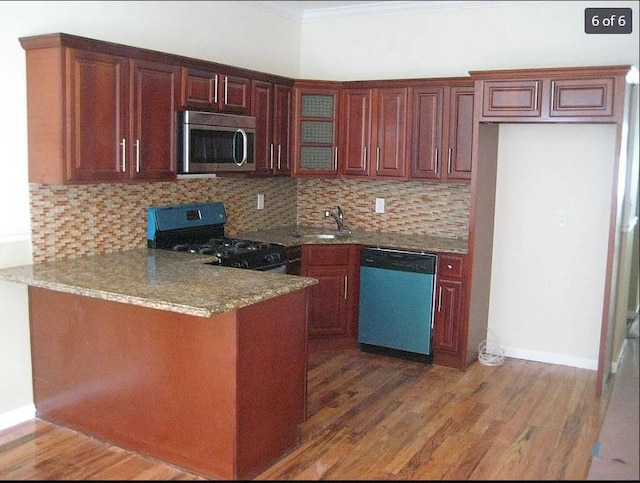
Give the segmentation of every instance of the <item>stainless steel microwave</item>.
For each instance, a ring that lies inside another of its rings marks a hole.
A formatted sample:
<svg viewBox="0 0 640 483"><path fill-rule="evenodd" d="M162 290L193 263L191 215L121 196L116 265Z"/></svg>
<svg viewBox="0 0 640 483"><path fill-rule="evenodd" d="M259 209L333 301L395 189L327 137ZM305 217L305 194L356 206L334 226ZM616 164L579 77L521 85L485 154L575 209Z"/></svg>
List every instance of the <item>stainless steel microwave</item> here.
<svg viewBox="0 0 640 483"><path fill-rule="evenodd" d="M237 171L255 171L255 137L256 121L255 117L195 111L181 111L179 115L178 128L179 137L178 142L179 149L178 158L178 174L195 174Z"/></svg>

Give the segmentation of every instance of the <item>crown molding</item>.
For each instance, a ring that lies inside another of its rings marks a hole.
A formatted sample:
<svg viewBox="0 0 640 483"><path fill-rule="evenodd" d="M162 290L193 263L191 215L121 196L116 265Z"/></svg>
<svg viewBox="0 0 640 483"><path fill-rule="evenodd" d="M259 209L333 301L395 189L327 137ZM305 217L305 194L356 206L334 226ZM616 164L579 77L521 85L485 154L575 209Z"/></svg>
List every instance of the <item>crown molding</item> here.
<svg viewBox="0 0 640 483"><path fill-rule="evenodd" d="M244 1L243 3L270 13L303 23L357 16L377 15L426 11L474 8L499 7L536 3L550 3L546 1L528 1L516 0L510 1L446 0L424 1L408 0L410 1L396 0L392 1L365 1L350 5L329 1L324 2L326 6L319 7L316 2L309 2L308 6L303 5L308 2L272 1Z"/></svg>

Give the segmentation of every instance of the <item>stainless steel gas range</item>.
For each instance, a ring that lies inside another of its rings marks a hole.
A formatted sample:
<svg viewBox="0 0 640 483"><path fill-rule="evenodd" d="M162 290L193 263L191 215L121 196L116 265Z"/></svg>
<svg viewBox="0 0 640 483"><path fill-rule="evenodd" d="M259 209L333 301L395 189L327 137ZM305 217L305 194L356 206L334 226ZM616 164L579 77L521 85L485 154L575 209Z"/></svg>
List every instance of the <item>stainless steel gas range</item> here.
<svg viewBox="0 0 640 483"><path fill-rule="evenodd" d="M286 273L285 247L281 245L226 237L225 226L227 218L223 202L210 202L208 203L149 207L147 217L147 246L152 248L211 255L213 259L209 264L238 268Z"/></svg>

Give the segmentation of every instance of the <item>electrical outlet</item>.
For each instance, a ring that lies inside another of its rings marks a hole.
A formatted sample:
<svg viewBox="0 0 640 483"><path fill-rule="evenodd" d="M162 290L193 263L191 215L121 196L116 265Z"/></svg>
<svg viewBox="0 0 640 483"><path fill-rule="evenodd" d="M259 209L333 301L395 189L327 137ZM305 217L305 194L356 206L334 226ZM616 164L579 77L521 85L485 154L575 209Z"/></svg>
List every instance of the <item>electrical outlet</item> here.
<svg viewBox="0 0 640 483"><path fill-rule="evenodd" d="M378 213L385 213L385 199L383 198L376 198L375 203L375 212Z"/></svg>
<svg viewBox="0 0 640 483"><path fill-rule="evenodd" d="M261 210L264 209L264 194L258 194L257 199L257 209Z"/></svg>

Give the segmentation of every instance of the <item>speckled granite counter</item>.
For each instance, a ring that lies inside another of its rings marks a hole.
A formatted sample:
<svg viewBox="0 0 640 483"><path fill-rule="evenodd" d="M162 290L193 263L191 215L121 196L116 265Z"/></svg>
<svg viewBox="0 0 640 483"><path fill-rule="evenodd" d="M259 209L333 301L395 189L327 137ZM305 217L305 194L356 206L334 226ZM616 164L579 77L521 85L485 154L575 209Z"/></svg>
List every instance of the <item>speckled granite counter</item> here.
<svg viewBox="0 0 640 483"><path fill-rule="evenodd" d="M222 267L204 264L212 258L210 256L141 248L121 252L0 269L0 280L16 282L57 291L70 293L203 317L209 317L304 288L317 283L316 279L266 272Z"/></svg>
<svg viewBox="0 0 640 483"><path fill-rule="evenodd" d="M263 231L240 233L238 237L250 240L281 244L287 246L293 246L302 244L317 243L323 244L350 243L387 248L422 251L427 252L443 252L465 254L469 251L467 239L439 237L424 235L414 235L391 233L381 233L362 231L353 231L348 236L329 239L310 237L304 235L330 232L333 230L302 226L287 226Z"/></svg>

